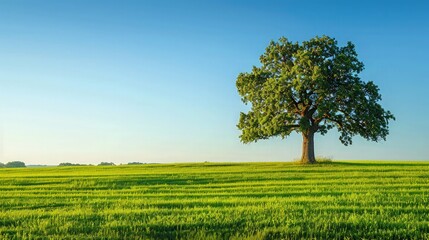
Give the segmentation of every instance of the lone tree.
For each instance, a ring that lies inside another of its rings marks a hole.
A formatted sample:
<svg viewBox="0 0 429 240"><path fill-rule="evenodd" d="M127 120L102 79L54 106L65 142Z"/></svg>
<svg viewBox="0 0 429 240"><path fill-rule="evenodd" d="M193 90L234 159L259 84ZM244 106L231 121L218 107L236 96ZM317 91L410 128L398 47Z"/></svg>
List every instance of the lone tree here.
<svg viewBox="0 0 429 240"><path fill-rule="evenodd" d="M314 144L314 133L320 133L324 135L329 130L336 127L340 133L340 141L346 146L352 143L352 136L359 135L366 139L374 141L385 140L389 132L388 127L389 120L394 120L392 113L383 109L379 102L381 98L378 87L371 81L367 82L362 81L358 75L364 68L364 64L358 60L354 45L350 41L344 47L339 47L335 39L326 36L322 36L305 41L301 44L292 42L283 37L277 42L271 41L265 52L260 58L261 67L253 67L251 72L238 74L236 85L243 102L251 105L251 110L247 113L241 113L237 127L243 132L240 136L242 142L247 143L275 136L286 137L293 131L301 133L303 138L301 163L315 163Z"/></svg>

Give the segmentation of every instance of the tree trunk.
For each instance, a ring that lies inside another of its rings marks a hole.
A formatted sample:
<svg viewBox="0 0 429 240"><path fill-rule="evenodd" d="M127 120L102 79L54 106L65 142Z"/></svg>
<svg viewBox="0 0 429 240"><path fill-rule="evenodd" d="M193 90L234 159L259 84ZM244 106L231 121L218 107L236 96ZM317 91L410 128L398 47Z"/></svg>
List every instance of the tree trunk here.
<svg viewBox="0 0 429 240"><path fill-rule="evenodd" d="M310 130L306 133L303 133L303 139L302 152L301 163L305 164L309 164L316 163L316 161L314 153L314 132Z"/></svg>

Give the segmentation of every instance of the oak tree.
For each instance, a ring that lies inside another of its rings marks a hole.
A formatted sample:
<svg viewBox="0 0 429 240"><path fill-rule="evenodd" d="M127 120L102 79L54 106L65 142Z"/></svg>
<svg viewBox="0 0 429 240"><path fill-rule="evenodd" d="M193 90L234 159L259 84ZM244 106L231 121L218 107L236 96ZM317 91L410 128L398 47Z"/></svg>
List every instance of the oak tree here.
<svg viewBox="0 0 429 240"><path fill-rule="evenodd" d="M312 38L301 43L292 42L282 36L277 42L271 41L265 52L260 58L260 67L254 66L251 72L240 73L237 78L236 85L243 102L251 105L251 109L246 113L241 112L238 127L241 131L240 138L242 142L247 143L276 136L284 138L295 131L301 134L303 138L301 163L315 163L314 144L314 136L317 132L323 135L333 128L337 128L340 134L339 140L345 145L352 144L352 136L359 135L368 140L376 141L385 140L389 132L388 125L390 120L394 120L393 114L389 111L384 110L380 104L381 98L378 87L371 81L366 82L360 79L359 74L364 68L364 64L359 60L353 44L349 42L344 46L338 46L336 39L326 36Z"/></svg>

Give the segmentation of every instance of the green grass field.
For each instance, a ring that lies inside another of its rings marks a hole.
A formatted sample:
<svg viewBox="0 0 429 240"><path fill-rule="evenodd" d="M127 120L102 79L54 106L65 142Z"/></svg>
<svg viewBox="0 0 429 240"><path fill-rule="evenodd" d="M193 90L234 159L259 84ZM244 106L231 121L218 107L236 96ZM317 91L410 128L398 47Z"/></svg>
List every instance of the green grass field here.
<svg viewBox="0 0 429 240"><path fill-rule="evenodd" d="M289 163L224 163L178 164L153 164L130 166L49 167L45 168L10 169L0 169L0 239L302 239L429 239L429 162L336 162L306 166Z"/></svg>

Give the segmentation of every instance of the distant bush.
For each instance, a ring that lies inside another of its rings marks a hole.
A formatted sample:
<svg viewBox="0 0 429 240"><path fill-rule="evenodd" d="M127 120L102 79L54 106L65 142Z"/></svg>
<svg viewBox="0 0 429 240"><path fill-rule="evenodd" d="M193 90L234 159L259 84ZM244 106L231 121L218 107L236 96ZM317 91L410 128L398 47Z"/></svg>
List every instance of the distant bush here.
<svg viewBox="0 0 429 240"><path fill-rule="evenodd" d="M25 163L21 161L14 161L10 162L9 161L6 165L5 163L5 167L10 168L21 168L26 167Z"/></svg>
<svg viewBox="0 0 429 240"><path fill-rule="evenodd" d="M5 166L5 164L1 163L0 164L0 168L4 168Z"/></svg>
<svg viewBox="0 0 429 240"><path fill-rule="evenodd" d="M136 162L129 162L128 165L141 165L146 163Z"/></svg>
<svg viewBox="0 0 429 240"><path fill-rule="evenodd" d="M99 166L114 166L116 165L112 162L101 162L101 163L97 165Z"/></svg>

